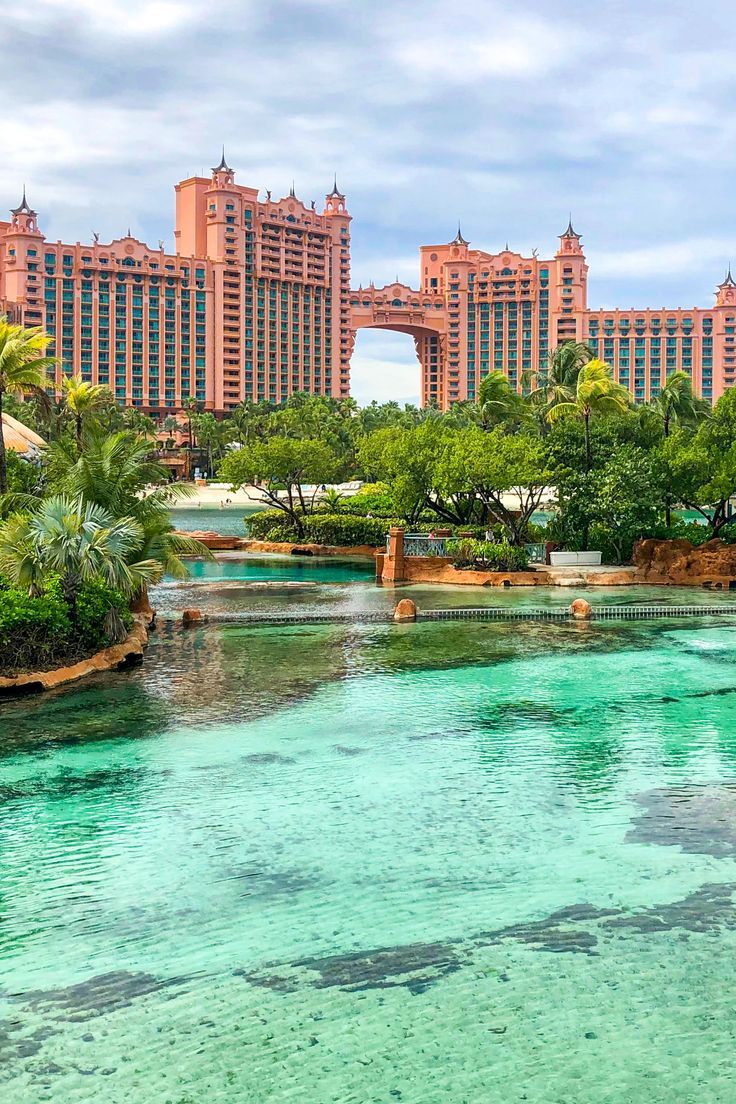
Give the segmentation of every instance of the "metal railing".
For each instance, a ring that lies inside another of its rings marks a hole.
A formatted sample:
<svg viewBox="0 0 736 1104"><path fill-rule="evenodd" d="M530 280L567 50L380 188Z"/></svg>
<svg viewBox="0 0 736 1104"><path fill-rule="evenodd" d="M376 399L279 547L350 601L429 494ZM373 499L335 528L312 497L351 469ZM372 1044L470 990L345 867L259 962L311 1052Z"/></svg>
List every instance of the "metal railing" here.
<svg viewBox="0 0 736 1104"><path fill-rule="evenodd" d="M434 537L427 534L404 534L404 556L446 557L446 539Z"/></svg>

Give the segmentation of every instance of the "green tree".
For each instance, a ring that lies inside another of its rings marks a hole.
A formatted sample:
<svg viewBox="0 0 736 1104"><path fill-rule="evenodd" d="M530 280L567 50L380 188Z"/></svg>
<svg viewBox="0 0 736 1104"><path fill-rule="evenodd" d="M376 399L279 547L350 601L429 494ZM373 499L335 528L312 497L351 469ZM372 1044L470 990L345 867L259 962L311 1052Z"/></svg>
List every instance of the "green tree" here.
<svg viewBox="0 0 736 1104"><path fill-rule="evenodd" d="M669 436L671 427L675 425L694 427L710 414L711 407L707 401L697 397L693 391L691 378L685 371L676 371L668 377L665 385L658 394L650 400L649 406L661 421L665 438Z"/></svg>
<svg viewBox="0 0 736 1104"><path fill-rule="evenodd" d="M700 514L709 527L710 537L716 537L731 520L731 500L736 494L736 389L728 389L717 402L709 419L701 423L694 434L680 427L671 432L658 451L661 478L670 502L678 502Z"/></svg>
<svg viewBox="0 0 736 1104"><path fill-rule="evenodd" d="M9 322L6 316L0 316L0 496L8 492L7 463L2 417L5 394L16 395L42 388L45 383L46 371L57 363L55 359L44 354L51 337L40 328L27 328Z"/></svg>
<svg viewBox="0 0 736 1104"><path fill-rule="evenodd" d="M592 493L594 521L592 531L596 546L601 548L605 559L612 555L616 563L620 564L629 559L634 541L652 534L660 523L662 507L662 491L649 454L633 446L622 446L602 468L594 473Z"/></svg>
<svg viewBox="0 0 736 1104"><path fill-rule="evenodd" d="M207 411L193 415L192 420L199 445L206 450L208 467L207 471L210 477L214 474L215 460L220 459L223 453L223 423L217 420L211 412Z"/></svg>
<svg viewBox="0 0 736 1104"><path fill-rule="evenodd" d="M385 482L390 486L391 495L401 516L410 525L415 524L422 512L432 500L437 463L446 440L453 432L444 420L432 418L411 429L396 427L381 429L363 438L358 446L358 461L360 468L367 477Z"/></svg>
<svg viewBox="0 0 736 1104"><path fill-rule="evenodd" d="M188 468L187 475L190 480L192 477L192 455L194 447L194 417L198 413L200 405L197 399L191 396L182 400L182 410L188 423Z"/></svg>
<svg viewBox="0 0 736 1104"><path fill-rule="evenodd" d="M562 392L550 407L546 415L548 420L553 423L564 416L576 416L582 419L584 427L585 455L585 470L590 471L592 464L590 425L593 415L614 414L622 414L629 408L631 400L629 393L624 387L613 380L609 367L602 361L594 359L583 365L578 371L574 387Z"/></svg>
<svg viewBox="0 0 736 1104"><path fill-rule="evenodd" d="M220 477L230 482L234 490L249 484L256 484L274 508L281 510L287 517L295 533L301 538L304 533L304 516L313 511L319 487L333 480L340 461L331 447L320 439L273 437L267 440L257 442L226 455L219 468ZM311 492L306 492L305 485L311 485Z"/></svg>
<svg viewBox="0 0 736 1104"><path fill-rule="evenodd" d="M461 524L477 516L479 506L483 507L481 522L498 521L505 527L512 545L524 544L529 523L539 506L552 475L547 465L543 443L538 437L523 433L507 434L499 426L489 433L473 428L448 436L434 471L434 493L428 499L428 504L442 517Z"/></svg>
<svg viewBox="0 0 736 1104"><path fill-rule="evenodd" d="M98 384L94 384L83 379L81 374L63 378L62 387L65 404L72 415L74 420L76 447L78 456L82 451L82 439L85 420L110 402L111 394L108 387Z"/></svg>

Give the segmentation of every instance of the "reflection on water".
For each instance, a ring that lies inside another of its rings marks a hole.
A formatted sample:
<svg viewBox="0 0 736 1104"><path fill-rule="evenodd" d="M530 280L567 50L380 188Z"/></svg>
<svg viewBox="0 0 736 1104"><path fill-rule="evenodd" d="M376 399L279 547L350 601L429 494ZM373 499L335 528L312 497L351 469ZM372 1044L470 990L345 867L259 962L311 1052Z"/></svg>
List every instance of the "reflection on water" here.
<svg viewBox="0 0 736 1104"><path fill-rule="evenodd" d="M161 625L140 671L108 675L72 690L4 706L0 715L0 1082L4 1104L169 1101L176 1104L279 1101L459 1104L463 1101L616 1104L729 1101L734 1033L730 1001L736 957L736 856L732 826L736 788L736 627L703 619L686 623L495 623L347 624L267 628ZM361 585L324 584L309 596L212 597L214 601L394 602L396 593ZM568 597L537 591L513 596L531 604ZM162 588L159 604L179 591Z"/></svg>

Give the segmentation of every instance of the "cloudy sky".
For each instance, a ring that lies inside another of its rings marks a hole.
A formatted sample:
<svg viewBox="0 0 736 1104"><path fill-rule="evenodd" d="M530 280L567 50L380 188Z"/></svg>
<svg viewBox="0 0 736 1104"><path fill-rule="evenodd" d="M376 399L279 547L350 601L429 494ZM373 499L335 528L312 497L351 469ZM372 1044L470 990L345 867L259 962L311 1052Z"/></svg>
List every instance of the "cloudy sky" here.
<svg viewBox="0 0 736 1104"><path fill-rule="evenodd" d="M130 225L135 235L173 247L173 182L217 163L222 142L239 181L284 194L294 178L301 199L322 198L336 170L353 216L353 279L381 283L399 277L417 286L417 245L449 240L461 219L463 232L478 248L553 251L571 210L590 262L590 305L706 305L736 248L736 27L732 0L601 0L550 5L547 0L341 0L27 0L2 11L3 66L0 75L5 135L0 163L0 209L16 205L24 181L47 236L72 241L117 236ZM359 399L417 397L418 379L410 337L363 331L354 358L354 392Z"/></svg>

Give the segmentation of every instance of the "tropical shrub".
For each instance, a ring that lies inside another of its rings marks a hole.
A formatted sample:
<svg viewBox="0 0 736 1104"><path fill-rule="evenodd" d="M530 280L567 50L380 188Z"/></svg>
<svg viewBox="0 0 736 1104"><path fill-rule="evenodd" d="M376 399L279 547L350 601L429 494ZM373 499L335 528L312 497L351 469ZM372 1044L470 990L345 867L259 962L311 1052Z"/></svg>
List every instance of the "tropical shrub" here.
<svg viewBox="0 0 736 1104"><path fill-rule="evenodd" d="M395 519L368 518L344 514L317 513L304 516L301 520L301 532L297 532L285 515L279 510L267 510L248 516L244 520L250 539L278 542L310 542L337 546L380 545L384 543L388 528L402 524Z"/></svg>
<svg viewBox="0 0 736 1104"><path fill-rule="evenodd" d="M340 514L336 515L314 514L306 519L306 534L309 541L326 545L349 546L365 545L378 546L384 543L389 528L400 523L391 519L367 518Z"/></svg>
<svg viewBox="0 0 736 1104"><path fill-rule="evenodd" d="M44 670L70 664L107 646L117 639L116 626L111 626L110 610L114 612L127 633L133 623L123 595L98 581L83 584L77 595L75 617L64 599L59 579L49 580L42 594L33 598L24 590L0 580L0 673L4 675L19 671Z"/></svg>
<svg viewBox="0 0 736 1104"><path fill-rule="evenodd" d="M446 542L446 550L456 568L467 568L486 571L520 571L527 568L529 559L524 548L511 544L507 541L498 542L470 539L451 539Z"/></svg>

